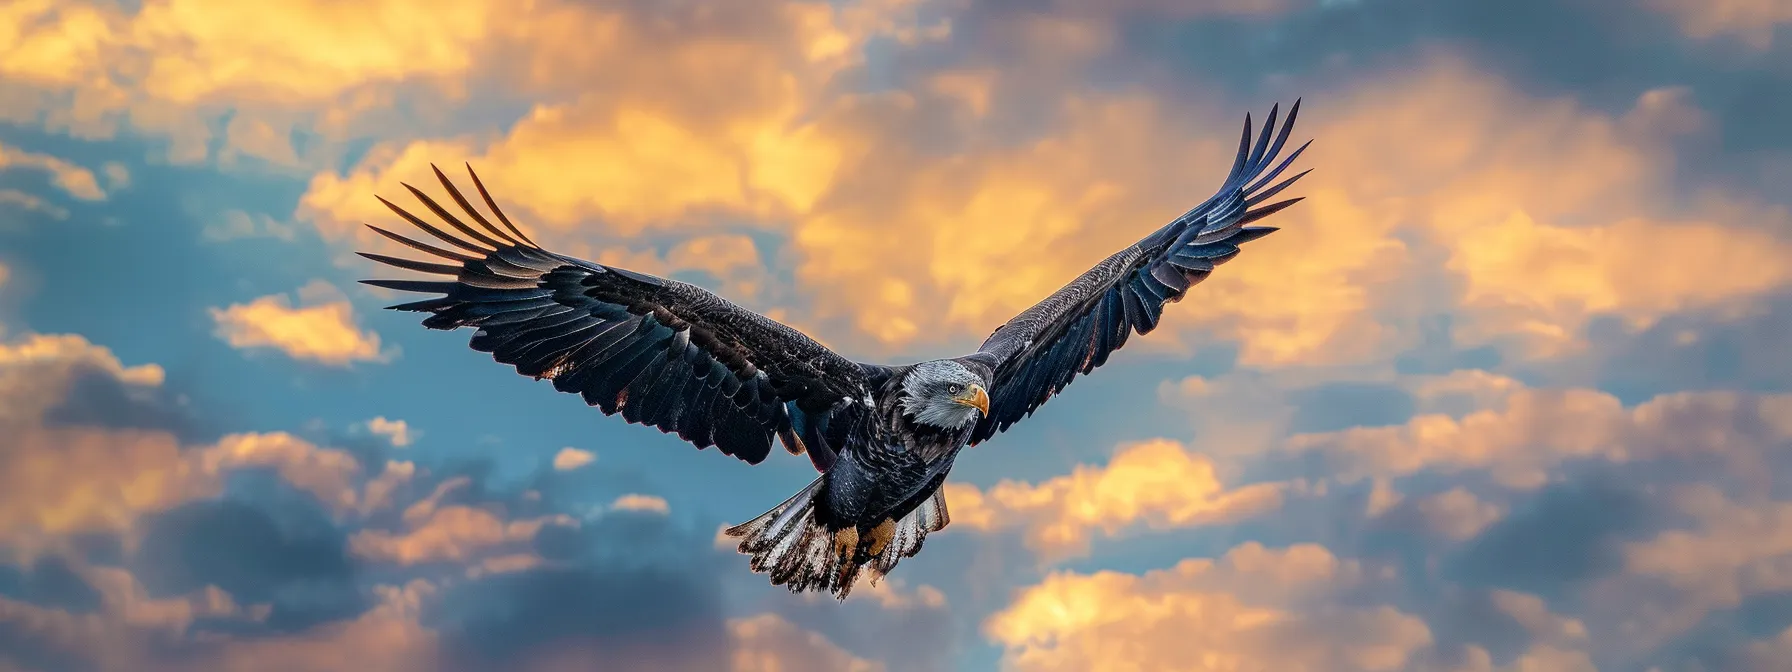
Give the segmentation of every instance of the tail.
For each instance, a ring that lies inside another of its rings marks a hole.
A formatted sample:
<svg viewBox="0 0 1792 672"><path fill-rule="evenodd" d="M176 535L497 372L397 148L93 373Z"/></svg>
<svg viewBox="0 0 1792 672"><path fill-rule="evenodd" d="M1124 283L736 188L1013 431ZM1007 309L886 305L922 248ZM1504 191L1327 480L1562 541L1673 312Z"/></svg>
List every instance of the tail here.
<svg viewBox="0 0 1792 672"><path fill-rule="evenodd" d="M869 567L873 584L895 568L900 559L917 555L927 534L944 528L949 522L943 491L938 490L899 520L887 519L872 527L856 526L835 530L816 519L816 501L823 488L824 478L818 478L794 496L752 520L725 530L725 535L743 538L737 550L751 556L750 568L756 572L770 572L772 585L785 585L793 592L824 590L844 600L850 592L862 567Z"/></svg>

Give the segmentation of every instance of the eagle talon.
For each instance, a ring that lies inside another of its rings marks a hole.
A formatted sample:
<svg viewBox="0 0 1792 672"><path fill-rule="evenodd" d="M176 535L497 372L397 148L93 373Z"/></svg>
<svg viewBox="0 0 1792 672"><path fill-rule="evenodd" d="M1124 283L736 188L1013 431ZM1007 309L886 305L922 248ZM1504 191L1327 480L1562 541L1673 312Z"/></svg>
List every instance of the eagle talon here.
<svg viewBox="0 0 1792 672"><path fill-rule="evenodd" d="M868 552L868 556L874 557L879 556L893 539L897 525L893 518L887 518L870 531L870 542Z"/></svg>
<svg viewBox="0 0 1792 672"><path fill-rule="evenodd" d="M834 538L834 548L836 557L845 562L849 562L857 549L859 541L858 527L854 526L837 531Z"/></svg>

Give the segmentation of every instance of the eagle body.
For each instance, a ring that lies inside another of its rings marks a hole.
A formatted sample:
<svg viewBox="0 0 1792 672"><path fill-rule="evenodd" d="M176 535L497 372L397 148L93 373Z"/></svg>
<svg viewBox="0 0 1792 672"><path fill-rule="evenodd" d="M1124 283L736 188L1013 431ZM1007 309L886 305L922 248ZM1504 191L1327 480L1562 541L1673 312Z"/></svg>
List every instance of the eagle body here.
<svg viewBox="0 0 1792 672"><path fill-rule="evenodd" d="M865 567L876 580L919 551L926 536L950 523L942 487L961 450L991 438L1026 417L1076 378L1103 365L1132 336L1154 330L1166 304L1182 300L1192 287L1239 253L1239 246L1277 230L1249 225L1302 199L1265 203L1306 173L1274 182L1305 149L1305 144L1277 163L1300 107L1297 100L1277 133L1275 108L1255 143L1248 115L1231 172L1215 195L1125 249L1120 250L995 330L973 354L896 366L859 362L843 357L799 331L690 284L550 252L530 239L504 214L476 174L468 173L493 222L438 169L435 173L460 215L411 185L403 185L440 223L432 223L380 197L395 214L446 247L368 226L388 239L441 260L427 261L362 252L362 257L439 278L363 280L369 285L436 296L390 308L427 314L423 326L443 330L474 327L469 346L629 423L651 426L754 465L769 457L774 439L792 454L807 456L820 475L796 494L750 521L727 529L754 569L793 591L824 590L844 599Z"/></svg>

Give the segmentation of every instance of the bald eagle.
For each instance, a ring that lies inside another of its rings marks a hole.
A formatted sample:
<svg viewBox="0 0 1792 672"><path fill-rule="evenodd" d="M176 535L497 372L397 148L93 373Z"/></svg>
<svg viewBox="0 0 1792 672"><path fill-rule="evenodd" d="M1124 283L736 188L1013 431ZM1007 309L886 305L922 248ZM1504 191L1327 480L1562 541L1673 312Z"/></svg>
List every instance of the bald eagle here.
<svg viewBox="0 0 1792 672"><path fill-rule="evenodd" d="M1274 167L1300 109L1297 99L1277 133L1275 107L1254 143L1249 114L1230 173L1214 196L1101 263L995 330L973 354L906 365L863 364L837 354L798 331L693 285L551 252L530 240L501 210L469 165L471 181L500 228L478 210L439 169L434 174L468 222L418 189L404 185L450 232L380 198L398 216L448 247L428 244L370 225L375 232L447 263L361 253L364 257L403 269L449 277L444 280L363 280L367 285L440 296L389 308L430 314L421 324L432 329L476 328L469 346L602 410L756 465L769 455L774 436L790 454L806 455L821 474L795 495L753 519L726 530L757 571L794 592L826 590L844 600L865 567L874 581L920 550L925 537L950 521L942 485L961 449L989 439L1028 415L1077 377L1101 366L1130 336L1152 332L1164 309L1251 242L1277 229L1248 226L1302 199L1264 204L1306 173L1271 184L1306 149L1306 143Z"/></svg>

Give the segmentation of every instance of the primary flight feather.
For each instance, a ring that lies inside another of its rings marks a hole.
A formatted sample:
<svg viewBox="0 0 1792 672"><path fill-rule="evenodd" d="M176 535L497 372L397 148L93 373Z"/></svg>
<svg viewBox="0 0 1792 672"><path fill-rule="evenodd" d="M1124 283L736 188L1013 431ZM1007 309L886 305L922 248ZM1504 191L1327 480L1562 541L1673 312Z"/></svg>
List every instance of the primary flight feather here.
<svg viewBox="0 0 1792 672"><path fill-rule="evenodd" d="M769 455L774 437L791 454L806 454L821 475L795 495L744 524L725 530L751 558L750 567L793 591L825 590L845 599L863 567L879 578L919 551L926 536L950 522L941 486L960 450L990 438L1030 414L1077 377L1101 366L1130 336L1153 331L1164 308L1239 253L1239 246L1277 229L1247 226L1302 199L1295 198L1264 204L1306 173L1275 182L1307 145L1271 167L1285 146L1300 106L1298 99L1277 132L1274 107L1255 143L1248 114L1232 171L1214 196L1088 271L995 330L976 352L965 356L897 366L860 363L840 356L802 333L692 285L554 253L537 245L506 217L476 174L468 173L494 224L439 169L434 173L465 220L420 190L404 185L441 224L433 224L382 198L381 203L446 248L371 226L378 233L443 261L422 261L365 253L361 256L399 268L446 276L444 280L363 280L368 285L440 296L390 308L431 314L422 324L433 329L476 327L470 346L611 414L757 465Z"/></svg>

